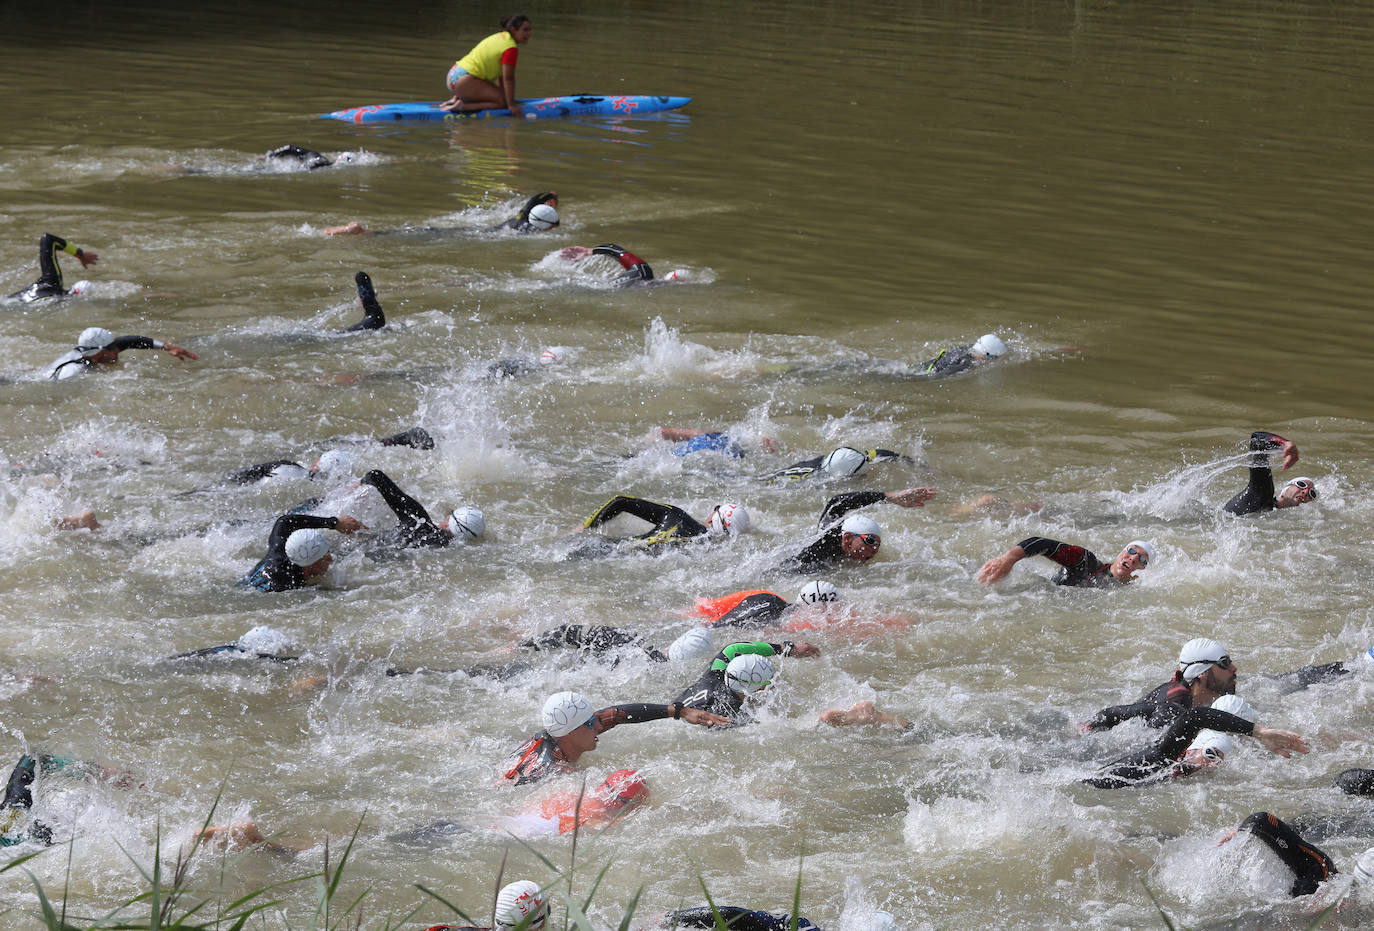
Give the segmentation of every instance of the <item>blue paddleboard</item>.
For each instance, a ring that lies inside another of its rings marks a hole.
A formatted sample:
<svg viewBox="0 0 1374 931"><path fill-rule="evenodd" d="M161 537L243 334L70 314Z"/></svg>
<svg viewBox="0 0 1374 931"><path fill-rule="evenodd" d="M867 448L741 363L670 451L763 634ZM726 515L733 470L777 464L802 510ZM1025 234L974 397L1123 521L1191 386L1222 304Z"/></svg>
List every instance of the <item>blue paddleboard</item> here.
<svg viewBox="0 0 1374 931"><path fill-rule="evenodd" d="M593 115L631 117L681 108L691 101L690 97L635 95L604 95L580 94L541 98L519 99L526 119L560 118ZM356 107L320 115L324 118L361 123L403 121L452 121L475 118L511 117L511 110L503 108L466 113L453 113L440 109L439 102L411 102Z"/></svg>

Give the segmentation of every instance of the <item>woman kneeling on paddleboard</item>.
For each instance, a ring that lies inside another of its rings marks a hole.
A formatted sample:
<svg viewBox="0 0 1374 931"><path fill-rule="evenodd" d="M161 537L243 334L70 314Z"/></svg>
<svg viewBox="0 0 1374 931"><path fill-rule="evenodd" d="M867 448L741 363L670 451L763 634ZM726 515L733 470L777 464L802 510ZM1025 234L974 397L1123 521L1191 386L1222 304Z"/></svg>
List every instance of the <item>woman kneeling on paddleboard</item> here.
<svg viewBox="0 0 1374 931"><path fill-rule="evenodd" d="M465 56L457 61L448 72L447 83L452 97L440 105L442 109L459 113L506 108L518 119L524 115L515 97L515 69L519 46L529 42L533 27L529 17L523 14L511 14L501 21L501 30L483 39Z"/></svg>

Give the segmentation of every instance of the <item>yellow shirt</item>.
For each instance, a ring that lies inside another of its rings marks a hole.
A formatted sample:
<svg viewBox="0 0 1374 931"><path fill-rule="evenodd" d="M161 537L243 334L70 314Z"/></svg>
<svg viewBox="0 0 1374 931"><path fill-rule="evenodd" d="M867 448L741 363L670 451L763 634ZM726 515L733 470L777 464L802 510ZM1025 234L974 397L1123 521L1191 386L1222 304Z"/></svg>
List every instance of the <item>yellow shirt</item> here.
<svg viewBox="0 0 1374 931"><path fill-rule="evenodd" d="M516 48L518 44L508 31L503 30L487 37L480 42L465 56L457 61L457 65L473 76L495 83L501 78L501 58L506 50Z"/></svg>

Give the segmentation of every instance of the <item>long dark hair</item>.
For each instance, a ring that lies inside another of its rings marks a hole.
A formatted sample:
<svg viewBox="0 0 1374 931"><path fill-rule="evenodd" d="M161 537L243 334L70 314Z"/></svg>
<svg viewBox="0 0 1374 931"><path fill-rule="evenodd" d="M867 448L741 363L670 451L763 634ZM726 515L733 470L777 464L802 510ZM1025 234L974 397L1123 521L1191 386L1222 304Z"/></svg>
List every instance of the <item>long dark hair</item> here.
<svg viewBox="0 0 1374 931"><path fill-rule="evenodd" d="M525 23L531 21L527 15L522 13L506 15L500 22L500 27L504 30L512 33Z"/></svg>

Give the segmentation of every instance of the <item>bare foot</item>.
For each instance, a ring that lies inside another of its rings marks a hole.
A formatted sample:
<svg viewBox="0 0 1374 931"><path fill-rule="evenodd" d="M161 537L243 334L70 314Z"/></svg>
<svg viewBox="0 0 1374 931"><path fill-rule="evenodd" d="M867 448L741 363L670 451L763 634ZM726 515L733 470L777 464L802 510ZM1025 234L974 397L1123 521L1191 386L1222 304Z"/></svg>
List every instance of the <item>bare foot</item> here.
<svg viewBox="0 0 1374 931"><path fill-rule="evenodd" d="M453 96L439 105L441 110L449 112L463 112L463 100L457 96Z"/></svg>
<svg viewBox="0 0 1374 931"><path fill-rule="evenodd" d="M349 223L339 226L325 228L322 234L327 236L342 235L369 234L371 231L362 225L360 221L350 221Z"/></svg>

